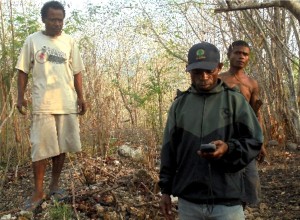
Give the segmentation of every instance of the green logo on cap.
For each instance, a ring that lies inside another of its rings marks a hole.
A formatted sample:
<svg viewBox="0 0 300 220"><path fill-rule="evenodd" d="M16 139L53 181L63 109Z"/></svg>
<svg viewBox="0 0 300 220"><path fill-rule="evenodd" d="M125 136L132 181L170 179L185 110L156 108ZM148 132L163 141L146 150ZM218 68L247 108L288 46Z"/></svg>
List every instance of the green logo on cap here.
<svg viewBox="0 0 300 220"><path fill-rule="evenodd" d="M198 51L197 49L196 56L197 61L198 60L205 59L206 58L204 54L205 54L205 51L203 49L199 49Z"/></svg>

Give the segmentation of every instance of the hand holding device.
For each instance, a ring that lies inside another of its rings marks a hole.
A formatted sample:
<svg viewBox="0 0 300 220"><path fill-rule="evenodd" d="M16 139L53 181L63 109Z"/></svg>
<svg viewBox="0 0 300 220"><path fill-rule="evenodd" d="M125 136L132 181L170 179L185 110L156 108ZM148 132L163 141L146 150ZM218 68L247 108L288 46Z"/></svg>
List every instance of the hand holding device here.
<svg viewBox="0 0 300 220"><path fill-rule="evenodd" d="M216 149L216 145L212 143L208 143L210 144L201 144L200 147L201 152L210 153L210 152L214 152Z"/></svg>

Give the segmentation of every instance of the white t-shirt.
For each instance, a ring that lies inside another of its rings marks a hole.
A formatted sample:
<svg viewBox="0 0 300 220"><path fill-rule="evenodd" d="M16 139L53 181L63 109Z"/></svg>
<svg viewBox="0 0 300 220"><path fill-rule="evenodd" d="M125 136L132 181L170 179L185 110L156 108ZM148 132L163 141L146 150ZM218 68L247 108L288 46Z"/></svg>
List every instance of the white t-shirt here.
<svg viewBox="0 0 300 220"><path fill-rule="evenodd" d="M77 113L77 96L74 85L74 75L84 70L84 66L77 46L74 41L69 35L62 33L60 36L52 37L45 35L40 31L32 34L28 36L24 44L17 63L16 68L28 74L29 74L32 69L32 78L33 82L32 93L32 97L33 113L64 114Z"/></svg>

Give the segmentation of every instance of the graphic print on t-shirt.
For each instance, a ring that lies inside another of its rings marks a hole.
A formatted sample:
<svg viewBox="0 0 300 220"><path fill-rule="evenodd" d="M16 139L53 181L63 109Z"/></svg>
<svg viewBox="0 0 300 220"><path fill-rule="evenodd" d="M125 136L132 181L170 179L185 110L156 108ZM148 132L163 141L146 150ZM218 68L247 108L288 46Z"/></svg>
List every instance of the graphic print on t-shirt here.
<svg viewBox="0 0 300 220"><path fill-rule="evenodd" d="M37 51L35 57L35 58L37 62L42 64L48 61L53 63L60 64L65 63L67 59L66 58L66 54L61 51L54 48L46 47L48 46L43 46L42 49Z"/></svg>

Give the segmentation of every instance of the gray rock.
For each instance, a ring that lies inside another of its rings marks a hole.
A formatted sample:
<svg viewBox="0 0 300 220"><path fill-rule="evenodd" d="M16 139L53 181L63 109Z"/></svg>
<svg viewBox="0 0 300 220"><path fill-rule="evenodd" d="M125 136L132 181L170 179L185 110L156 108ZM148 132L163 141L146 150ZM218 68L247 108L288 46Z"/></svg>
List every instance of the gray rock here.
<svg viewBox="0 0 300 220"><path fill-rule="evenodd" d="M131 158L137 161L138 161L142 160L143 156L143 150L140 148L134 148L127 145L123 145L118 148L118 154L123 157Z"/></svg>
<svg viewBox="0 0 300 220"><path fill-rule="evenodd" d="M127 157L132 157L134 150L134 149L127 145L123 145L118 148L118 153L120 156Z"/></svg>
<svg viewBox="0 0 300 220"><path fill-rule="evenodd" d="M279 144L277 140L272 140L268 141L268 146L270 147L274 146L278 146Z"/></svg>
<svg viewBox="0 0 300 220"><path fill-rule="evenodd" d="M299 146L295 143L289 142L286 144L286 148L290 151L296 151L298 147Z"/></svg>

